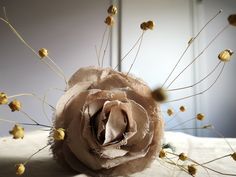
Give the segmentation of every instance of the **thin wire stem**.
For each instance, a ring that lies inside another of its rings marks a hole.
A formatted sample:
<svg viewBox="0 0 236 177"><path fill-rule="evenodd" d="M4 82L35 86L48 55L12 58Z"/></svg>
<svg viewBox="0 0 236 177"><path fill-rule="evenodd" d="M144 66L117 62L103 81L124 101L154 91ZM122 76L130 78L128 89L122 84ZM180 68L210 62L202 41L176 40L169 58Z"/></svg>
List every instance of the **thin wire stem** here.
<svg viewBox="0 0 236 177"><path fill-rule="evenodd" d="M217 77L211 85L206 89L201 92L191 95L180 98L173 100L171 100L164 103L167 103L174 102L186 99L197 96L203 94L212 88L217 81L221 75L224 69L225 65L225 62L222 67L220 72Z"/></svg>
<svg viewBox="0 0 236 177"><path fill-rule="evenodd" d="M106 42L105 49L104 49L102 58L101 65L103 67L104 60L105 56L108 46L110 39L112 30L110 29L112 28L109 28L109 32L108 37Z"/></svg>
<svg viewBox="0 0 236 177"><path fill-rule="evenodd" d="M132 47L124 56L125 57L122 57L119 64L117 64L115 68L114 69L114 70L118 68L126 57L128 56L137 45L141 39L142 38L142 34L141 34L137 41L135 43Z"/></svg>
<svg viewBox="0 0 236 177"><path fill-rule="evenodd" d="M195 86L199 84L209 77L211 75L212 75L222 62L221 61L217 63L217 64L210 73L209 73L203 78L197 82L189 86L182 87L173 89L165 90L168 91L174 91L181 90L194 87Z"/></svg>
<svg viewBox="0 0 236 177"><path fill-rule="evenodd" d="M226 138L224 137L222 133L215 129L215 127L213 127L212 130L213 132L225 140L226 144L229 146L233 153L234 152L235 152L234 148L233 148Z"/></svg>
<svg viewBox="0 0 236 177"><path fill-rule="evenodd" d="M38 126L48 128L52 128L52 126L50 126L43 124L38 124L26 123L13 121L5 119L0 118L0 121L4 122L17 124L21 125L34 126Z"/></svg>
<svg viewBox="0 0 236 177"><path fill-rule="evenodd" d="M52 121L51 120L48 116L45 109L45 104L47 99L48 93L52 90L57 90L65 92L63 90L56 88L49 88L49 90L48 88L44 94L42 105L42 109L45 116L49 123L52 124Z"/></svg>
<svg viewBox="0 0 236 177"><path fill-rule="evenodd" d="M59 65L55 63L53 58L49 56L46 57L49 59L49 60L56 68L61 74L63 77L67 87L68 83L67 79L65 75L65 73Z"/></svg>
<svg viewBox="0 0 236 177"><path fill-rule="evenodd" d="M100 66L99 56L98 55L97 46L95 44L94 48L95 46L96 58L97 58L98 66Z"/></svg>
<svg viewBox="0 0 236 177"><path fill-rule="evenodd" d="M22 110L19 111L25 115L25 116L36 124L38 125L39 123L34 119L27 113Z"/></svg>
<svg viewBox="0 0 236 177"><path fill-rule="evenodd" d="M220 34L224 32L229 26L229 25L228 23L225 27L220 30L208 44L193 60L176 76L167 87L167 89L172 85L183 72L187 69L201 56L211 45L217 38Z"/></svg>
<svg viewBox="0 0 236 177"><path fill-rule="evenodd" d="M49 146L49 144L47 144L47 145L41 148L29 157L23 164L24 165L26 165L32 158L34 156Z"/></svg>
<svg viewBox="0 0 236 177"><path fill-rule="evenodd" d="M33 93L23 93L19 94L8 96L9 99L12 98L24 96L32 96L36 98L40 101L43 102L42 98L41 98L35 94ZM54 110L55 110L55 108L47 102L45 101L46 104Z"/></svg>
<svg viewBox="0 0 236 177"><path fill-rule="evenodd" d="M203 126L201 127L187 128L182 128L176 129L166 130L169 131L173 131L186 130L192 130L205 129L211 129L212 127L207 126Z"/></svg>
<svg viewBox="0 0 236 177"><path fill-rule="evenodd" d="M231 156L231 154L227 154L229 155L225 155L212 160L202 163L201 164L201 165L205 165L213 162L227 157Z"/></svg>
<svg viewBox="0 0 236 177"><path fill-rule="evenodd" d="M164 86L169 79L170 77L173 73L176 68L184 56L185 54L188 50L191 45L195 40L201 33L211 21L217 17L222 11L223 10L219 10L217 14L212 17L201 29L197 34L196 36L192 38L191 43L188 43L188 45L181 55L174 67L170 73L167 78L164 82L162 86L163 88Z"/></svg>
<svg viewBox="0 0 236 177"><path fill-rule="evenodd" d="M191 121L196 119L194 118L196 117L192 118L183 122L182 122L179 124L175 126L174 126L167 130L171 130L182 125L186 124L186 123Z"/></svg>
<svg viewBox="0 0 236 177"><path fill-rule="evenodd" d="M108 25L106 25L106 27L102 37L102 39L99 50L98 55L98 61L100 67L100 58L102 47L104 42L106 31L107 33Z"/></svg>
<svg viewBox="0 0 236 177"><path fill-rule="evenodd" d="M3 6L3 11L5 20L8 21L9 21L8 17L7 16L6 8L4 7Z"/></svg>
<svg viewBox="0 0 236 177"><path fill-rule="evenodd" d="M136 60L138 55L141 48L142 43L143 39L143 37L145 32L144 30L141 36L141 39L139 44L137 52L133 61L126 75L127 76L130 72Z"/></svg>
<svg viewBox="0 0 236 177"><path fill-rule="evenodd" d="M175 117L177 117L180 112L177 112L173 117L172 116L170 120L166 122L166 126L167 125L173 121Z"/></svg>

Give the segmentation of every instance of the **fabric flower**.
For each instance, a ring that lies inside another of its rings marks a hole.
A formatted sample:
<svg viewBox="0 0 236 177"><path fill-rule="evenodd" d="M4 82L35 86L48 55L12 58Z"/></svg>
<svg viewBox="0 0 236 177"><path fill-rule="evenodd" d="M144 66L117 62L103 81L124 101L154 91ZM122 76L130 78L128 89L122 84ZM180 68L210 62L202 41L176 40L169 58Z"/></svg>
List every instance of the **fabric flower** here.
<svg viewBox="0 0 236 177"><path fill-rule="evenodd" d="M54 156L59 162L66 162L70 167L79 172L94 176L114 176L125 175L141 171L148 167L155 157L159 154L163 132L163 122L160 113L160 107L152 97L152 93L148 86L138 79L120 72L115 71L109 68L102 68L89 67L80 69L68 80L69 88L57 103L55 115L55 129L62 128L66 130L67 135L63 141L54 141L52 148Z"/></svg>

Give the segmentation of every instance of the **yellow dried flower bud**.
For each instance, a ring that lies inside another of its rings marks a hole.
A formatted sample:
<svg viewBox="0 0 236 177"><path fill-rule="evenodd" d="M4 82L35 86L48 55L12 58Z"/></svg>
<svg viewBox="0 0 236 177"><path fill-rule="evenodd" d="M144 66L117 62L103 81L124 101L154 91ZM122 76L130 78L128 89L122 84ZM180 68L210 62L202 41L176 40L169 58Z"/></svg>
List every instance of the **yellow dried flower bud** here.
<svg viewBox="0 0 236 177"><path fill-rule="evenodd" d="M47 57L48 55L48 50L44 48L43 48L39 50L38 53L41 58Z"/></svg>
<svg viewBox="0 0 236 177"><path fill-rule="evenodd" d="M15 125L11 131L8 132L13 135L13 139L21 139L19 138L23 139L24 137L24 128L18 125Z"/></svg>
<svg viewBox="0 0 236 177"><path fill-rule="evenodd" d="M141 23L140 28L145 31L148 30L148 26L146 22L142 22L144 23Z"/></svg>
<svg viewBox="0 0 236 177"><path fill-rule="evenodd" d="M156 24L152 21L148 21L147 23L146 21L147 27L148 29L153 30L155 25Z"/></svg>
<svg viewBox="0 0 236 177"><path fill-rule="evenodd" d="M107 9L108 14L112 15L116 15L117 13L117 7L113 5L111 5L108 9L108 11Z"/></svg>
<svg viewBox="0 0 236 177"><path fill-rule="evenodd" d="M154 99L159 102L163 102L167 100L168 96L167 95L166 89L165 91L163 88L158 88L152 91L152 95L153 99Z"/></svg>
<svg viewBox="0 0 236 177"><path fill-rule="evenodd" d="M232 155L231 153L231 157L236 161L236 153L235 151Z"/></svg>
<svg viewBox="0 0 236 177"><path fill-rule="evenodd" d="M182 112L185 112L186 111L186 107L184 106L180 106L179 110Z"/></svg>
<svg viewBox="0 0 236 177"><path fill-rule="evenodd" d="M193 37L192 36L188 42L188 46L189 45L193 42L195 38Z"/></svg>
<svg viewBox="0 0 236 177"><path fill-rule="evenodd" d="M236 14L233 14L229 16L228 19L229 24L233 26L236 26Z"/></svg>
<svg viewBox="0 0 236 177"><path fill-rule="evenodd" d="M198 121L199 120L202 121L205 117L205 115L201 113L198 113L196 117Z"/></svg>
<svg viewBox="0 0 236 177"><path fill-rule="evenodd" d="M163 158L162 159L166 157L166 152L162 149L159 153L159 158Z"/></svg>
<svg viewBox="0 0 236 177"><path fill-rule="evenodd" d="M17 164L16 166L15 164L16 170L16 175L20 175L24 174L25 170L25 168L24 164Z"/></svg>
<svg viewBox="0 0 236 177"><path fill-rule="evenodd" d="M108 16L105 20L104 22L109 26L112 26L114 24L114 20L112 16Z"/></svg>
<svg viewBox="0 0 236 177"><path fill-rule="evenodd" d="M8 97L5 93L1 92L0 93L0 105L5 104L9 103L8 102Z"/></svg>
<svg viewBox="0 0 236 177"><path fill-rule="evenodd" d="M170 108L167 110L167 114L170 116L172 116L174 114L174 110Z"/></svg>
<svg viewBox="0 0 236 177"><path fill-rule="evenodd" d="M179 159L183 161L187 160L188 158L186 154L184 153L180 153L179 155Z"/></svg>
<svg viewBox="0 0 236 177"><path fill-rule="evenodd" d="M20 101L15 99L14 101L13 99L13 101L9 103L9 106L12 112L16 111L20 111L20 110L22 107L22 105Z"/></svg>
<svg viewBox="0 0 236 177"><path fill-rule="evenodd" d="M56 129L54 131L53 138L58 141L64 140L65 136L65 129L61 128Z"/></svg>
<svg viewBox="0 0 236 177"><path fill-rule="evenodd" d="M233 56L233 51L229 50L231 49L227 49L221 52L220 53L218 56L219 60L224 61L222 62L226 62L230 61L232 54Z"/></svg>
<svg viewBox="0 0 236 177"><path fill-rule="evenodd" d="M190 165L188 165L188 173L193 176L197 173L197 170L194 164Z"/></svg>

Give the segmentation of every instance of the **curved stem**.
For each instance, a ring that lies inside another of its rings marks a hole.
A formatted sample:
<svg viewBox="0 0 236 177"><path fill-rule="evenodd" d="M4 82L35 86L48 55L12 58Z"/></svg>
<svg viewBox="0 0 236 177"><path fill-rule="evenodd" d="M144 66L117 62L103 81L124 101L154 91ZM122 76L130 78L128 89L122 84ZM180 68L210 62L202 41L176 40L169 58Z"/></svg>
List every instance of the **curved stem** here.
<svg viewBox="0 0 236 177"><path fill-rule="evenodd" d="M172 89L166 90L169 91L174 91L181 90L194 87L195 86L201 83L202 82L215 72L215 71L219 66L221 63L221 61L219 62L218 63L213 69L210 73L209 73L203 78L197 82L189 86L187 86L179 88Z"/></svg>
<svg viewBox="0 0 236 177"><path fill-rule="evenodd" d="M29 157L23 164L24 165L26 165L32 158L34 156L39 153L39 152L43 150L49 146L49 144L47 144L47 145L41 148Z"/></svg>
<svg viewBox="0 0 236 177"><path fill-rule="evenodd" d="M117 64L115 68L114 69L114 70L118 68L123 61L132 51L137 45L141 39L142 38L142 34L141 34L137 41L135 43L132 47L124 56L125 57L122 57L119 64Z"/></svg>
<svg viewBox="0 0 236 177"><path fill-rule="evenodd" d="M174 67L170 73L167 78L164 82L162 86L163 88L164 86L169 79L170 77L173 73L176 68L184 56L187 51L191 45L195 40L207 26L210 22L218 16L222 11L223 10L219 10L217 14L210 19L201 29L197 34L197 35L190 40L192 41L188 43L188 45L181 55Z"/></svg>
<svg viewBox="0 0 236 177"><path fill-rule="evenodd" d="M199 95L203 94L207 91L211 89L217 81L222 73L225 66L225 62L219 74L212 84L206 89L201 92L191 95L180 98L173 100L165 102L166 103L174 102L186 99Z"/></svg>
<svg viewBox="0 0 236 177"><path fill-rule="evenodd" d="M210 46L217 38L222 32L223 34L223 30L224 32L229 26L229 24L228 24L218 32L215 36L208 44L197 56L198 57L196 57L182 70L171 82L167 87L167 89L172 85L183 72L187 69L201 56Z"/></svg>
<svg viewBox="0 0 236 177"><path fill-rule="evenodd" d="M105 56L108 46L110 39L112 30L110 29L112 28L109 28L109 32L106 44L104 51L103 50L103 55L101 61L102 59L101 64L102 68L103 66Z"/></svg>
<svg viewBox="0 0 236 177"><path fill-rule="evenodd" d="M136 60L138 55L141 48L143 37L145 32L144 30L141 36L140 44L139 44L137 52L133 61L126 75L128 75L132 68Z"/></svg>

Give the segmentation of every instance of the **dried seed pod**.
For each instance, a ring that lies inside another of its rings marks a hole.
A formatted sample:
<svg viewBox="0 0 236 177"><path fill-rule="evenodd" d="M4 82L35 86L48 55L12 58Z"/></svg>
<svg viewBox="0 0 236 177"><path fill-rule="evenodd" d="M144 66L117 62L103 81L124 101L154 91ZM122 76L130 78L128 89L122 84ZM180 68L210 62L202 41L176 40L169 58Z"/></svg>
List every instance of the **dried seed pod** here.
<svg viewBox="0 0 236 177"><path fill-rule="evenodd" d="M184 153L180 153L179 155L179 159L183 161L187 160L188 158L186 154Z"/></svg>
<svg viewBox="0 0 236 177"><path fill-rule="evenodd" d="M114 20L112 16L108 16L105 20L104 22L109 26L112 26L114 24Z"/></svg>
<svg viewBox="0 0 236 177"><path fill-rule="evenodd" d="M165 90L162 88L158 88L152 91L152 95L153 99L154 99L158 102L162 102L166 101L168 97L167 98L167 94L166 90Z"/></svg>
<svg viewBox="0 0 236 177"><path fill-rule="evenodd" d="M47 57L48 55L48 50L44 48L43 48L39 50L38 53L41 58Z"/></svg>
<svg viewBox="0 0 236 177"><path fill-rule="evenodd" d="M232 155L231 153L231 157L236 161L236 153L235 151Z"/></svg>
<svg viewBox="0 0 236 177"><path fill-rule="evenodd" d="M9 103L8 102L8 98L7 94L6 94L2 92L0 92L0 105L5 104Z"/></svg>
<svg viewBox="0 0 236 177"><path fill-rule="evenodd" d="M226 62L230 61L231 57L232 56L234 52L229 49L225 49L224 51L220 52L220 54L218 56L219 60L224 61L222 62Z"/></svg>
<svg viewBox="0 0 236 177"><path fill-rule="evenodd" d="M167 114L170 116L172 116L174 114L174 110L170 108L167 110Z"/></svg>
<svg viewBox="0 0 236 177"><path fill-rule="evenodd" d="M188 165L188 173L193 176L196 175L197 171L197 170L194 164L190 165Z"/></svg>
<svg viewBox="0 0 236 177"><path fill-rule="evenodd" d="M229 16L228 19L229 24L233 26L236 26L236 14L233 14Z"/></svg>
<svg viewBox="0 0 236 177"><path fill-rule="evenodd" d="M147 22L144 22L140 24L140 28L145 31L149 29L148 26Z"/></svg>
<svg viewBox="0 0 236 177"><path fill-rule="evenodd" d="M185 112L186 111L186 107L184 106L180 106L179 110L182 112Z"/></svg>
<svg viewBox="0 0 236 177"><path fill-rule="evenodd" d="M153 30L155 25L156 24L152 21L148 21L147 23L146 21L147 28L151 30Z"/></svg>
<svg viewBox="0 0 236 177"><path fill-rule="evenodd" d="M20 101L15 99L14 101L13 99L13 101L9 103L9 106L12 112L16 111L20 111L20 110L22 107L22 105Z"/></svg>
<svg viewBox="0 0 236 177"><path fill-rule="evenodd" d="M16 175L20 175L24 174L25 170L25 168L24 164L17 164L16 166L15 164L16 170Z"/></svg>
<svg viewBox="0 0 236 177"><path fill-rule="evenodd" d="M198 113L196 117L198 121L199 120L202 121L205 117L205 115L201 113Z"/></svg>
<svg viewBox="0 0 236 177"><path fill-rule="evenodd" d="M11 131L8 132L13 135L13 139L23 139L24 137L24 128L18 125L15 125Z"/></svg>
<svg viewBox="0 0 236 177"><path fill-rule="evenodd" d="M107 9L108 14L112 15L116 15L117 13L117 7L113 5L111 5L108 9L108 11Z"/></svg>
<svg viewBox="0 0 236 177"><path fill-rule="evenodd" d="M64 140L65 136L65 129L61 128L56 129L54 131L53 138L58 141L60 141Z"/></svg>
<svg viewBox="0 0 236 177"><path fill-rule="evenodd" d="M163 158L162 159L166 157L166 152L162 149L159 153L159 158Z"/></svg>

